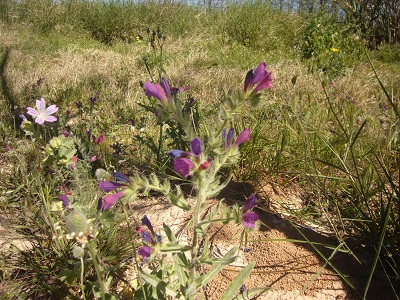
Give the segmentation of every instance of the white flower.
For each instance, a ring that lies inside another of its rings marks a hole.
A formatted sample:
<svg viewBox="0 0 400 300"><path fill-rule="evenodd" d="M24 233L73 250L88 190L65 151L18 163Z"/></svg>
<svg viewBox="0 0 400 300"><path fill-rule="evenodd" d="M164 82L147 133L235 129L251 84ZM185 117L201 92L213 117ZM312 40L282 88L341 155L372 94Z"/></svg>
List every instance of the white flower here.
<svg viewBox="0 0 400 300"><path fill-rule="evenodd" d="M31 108L32 107L27 107L28 112L27 113L32 116L35 117L35 122L39 124L43 124L45 122L53 122L57 121L57 117L52 116L50 115L58 111L58 107L56 105L52 105L47 108L46 109L45 101L42 97L40 100L36 100L36 105L37 109Z"/></svg>

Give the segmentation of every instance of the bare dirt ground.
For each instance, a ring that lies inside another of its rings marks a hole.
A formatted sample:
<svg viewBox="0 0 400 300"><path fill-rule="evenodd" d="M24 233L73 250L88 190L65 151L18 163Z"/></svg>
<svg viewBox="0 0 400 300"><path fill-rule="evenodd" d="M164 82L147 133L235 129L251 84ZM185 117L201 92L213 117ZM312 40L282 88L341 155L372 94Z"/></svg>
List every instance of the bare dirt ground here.
<svg viewBox="0 0 400 300"><path fill-rule="evenodd" d="M239 259L220 273L207 287L207 299L218 299L241 269L245 265L250 262L257 262L252 274L246 281L246 288L261 287L270 287L267 293L256 299L275 299L290 300L294 299L309 300L336 299L361 299L368 272L368 267L374 256L361 246L353 255L337 252L329 261L335 267L336 271L326 262L338 244L335 239L308 227L298 227L277 213L257 210L263 225L249 237L249 244L250 252L241 251ZM175 233L179 234L182 243L186 243L187 237L183 228L188 219L189 215L172 206L165 200L155 198L147 199L137 202L133 208L134 213L139 217L146 214L152 222L155 229L161 232L163 223L168 224ZM212 251L216 257L224 255L232 246L239 245L241 228L235 225L214 224L209 229L209 234L212 239ZM368 292L367 299L397 299L384 280L375 277ZM247 191L239 191L231 189L225 199L228 205L243 198ZM292 240L307 240L315 243L315 250L307 243L299 243ZM351 288L337 273L341 272L355 288ZM210 200L208 205L212 206L216 204L217 200ZM278 196L271 194L269 198L272 202ZM332 249L317 244L331 245Z"/></svg>

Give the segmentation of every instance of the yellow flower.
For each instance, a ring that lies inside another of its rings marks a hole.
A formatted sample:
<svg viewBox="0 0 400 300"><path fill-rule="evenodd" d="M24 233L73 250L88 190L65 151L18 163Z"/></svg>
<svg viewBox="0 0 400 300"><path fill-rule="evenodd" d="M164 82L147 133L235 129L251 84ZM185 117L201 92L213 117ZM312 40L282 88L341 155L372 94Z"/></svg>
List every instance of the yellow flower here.
<svg viewBox="0 0 400 300"><path fill-rule="evenodd" d="M331 50L333 52L339 52L339 49L332 47Z"/></svg>
<svg viewBox="0 0 400 300"><path fill-rule="evenodd" d="M142 42L142 38L140 36L136 36L137 43L138 42Z"/></svg>

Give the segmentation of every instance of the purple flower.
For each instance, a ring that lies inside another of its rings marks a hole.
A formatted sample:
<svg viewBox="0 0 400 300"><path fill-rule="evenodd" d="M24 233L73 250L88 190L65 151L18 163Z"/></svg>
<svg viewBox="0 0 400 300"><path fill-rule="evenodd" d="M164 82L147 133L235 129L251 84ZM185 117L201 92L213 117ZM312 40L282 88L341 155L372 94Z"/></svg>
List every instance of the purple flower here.
<svg viewBox="0 0 400 300"><path fill-rule="evenodd" d="M164 91L166 96L169 101L171 100L171 93L169 85L167 80L163 77L161 80L161 86Z"/></svg>
<svg viewBox="0 0 400 300"><path fill-rule="evenodd" d="M256 193L254 193L250 195L246 201L243 207L243 211L244 213L256 207Z"/></svg>
<svg viewBox="0 0 400 300"><path fill-rule="evenodd" d="M143 85L143 87L145 91L145 95L149 97L154 97L158 99L163 102L167 101L171 101L171 93L169 85L166 79L162 77L161 82L161 84L154 84L150 81L149 81Z"/></svg>
<svg viewBox="0 0 400 300"><path fill-rule="evenodd" d="M68 194L64 194L59 197L59 198L62 202L63 206L67 208L69 207L69 201L67 195Z"/></svg>
<svg viewBox="0 0 400 300"><path fill-rule="evenodd" d="M243 143L248 141L250 138L250 129L248 128L246 128L239 134L235 142L235 146L238 146Z"/></svg>
<svg viewBox="0 0 400 300"><path fill-rule="evenodd" d="M190 143L190 149L191 153L197 157L202 153L202 141L200 139L196 138L194 138Z"/></svg>
<svg viewBox="0 0 400 300"><path fill-rule="evenodd" d="M234 134L234 130L232 127L227 134L226 131L226 129L223 129L222 134L222 142L223 140L222 146L224 150L226 150L232 145ZM239 134L234 144L236 147L250 139L250 129L248 128L246 128Z"/></svg>
<svg viewBox="0 0 400 300"><path fill-rule="evenodd" d="M150 221L147 216L148 215L144 215L144 216L141 220L143 225L146 225L153 235L155 234L153 227Z"/></svg>
<svg viewBox="0 0 400 300"><path fill-rule="evenodd" d="M27 107L27 113L35 118L35 122L40 125L44 123L45 122L53 122L57 121L57 117L53 116L51 116L52 114L58 111L58 107L56 105L52 105L46 108L45 101L42 97L40 100L36 100L36 109L29 107Z"/></svg>
<svg viewBox="0 0 400 300"><path fill-rule="evenodd" d="M149 246L142 246L142 247L138 249L138 253L141 257L142 255L143 260L146 261L148 257L150 257L151 254L153 250L153 248Z"/></svg>
<svg viewBox="0 0 400 300"><path fill-rule="evenodd" d="M106 192L114 191L118 189L122 189L123 190L106 196L102 199L101 198L101 202L102 203L97 206L102 208L100 209L106 210L110 209L120 197L124 196L128 187L129 182L130 184L130 179L122 173L116 172L112 175L114 175L115 180L123 182L123 183L116 182L112 181L103 181L99 183L99 187L105 192L108 193Z"/></svg>
<svg viewBox="0 0 400 300"><path fill-rule="evenodd" d="M243 207L242 213L242 217L243 223L245 227L254 228L255 226L255 222L259 220L259 218L257 214L251 211L249 211L256 207L256 193L253 193L253 194L249 196L245 203Z"/></svg>
<svg viewBox="0 0 400 300"><path fill-rule="evenodd" d="M151 246L146 245L141 247L138 251L138 254L142 256L144 261L148 260L147 259L151 254L154 250L152 246L155 246L157 243L160 244L162 240L161 241L161 236L155 233L152 225L150 221L147 217L146 214L141 220L143 225L147 226L150 232L149 232L145 230L141 227L137 227L137 229L136 229L141 235L143 242L146 243L151 244Z"/></svg>
<svg viewBox="0 0 400 300"><path fill-rule="evenodd" d="M208 158L205 162L201 163L200 158L202 151L202 142L199 138L194 138L190 143L190 152L186 152L181 150L176 150L176 149L168 151L168 155L169 155L175 158L173 162L174 168L175 171L185 177L189 176L192 169L195 169L200 171L205 170L210 166L212 159ZM183 158L180 156L187 156L187 158Z"/></svg>
<svg viewBox="0 0 400 300"><path fill-rule="evenodd" d="M186 158L177 158L173 161L174 169L175 171L185 177L185 178L189 176L190 175L190 171L194 166L194 164L190 159Z"/></svg>
<svg viewBox="0 0 400 300"><path fill-rule="evenodd" d="M230 130L229 130L227 135L226 130L227 129L223 129L222 132L222 139L223 143L222 146L224 150L225 150L230 147L233 141L234 133L234 128L230 128Z"/></svg>
<svg viewBox="0 0 400 300"><path fill-rule="evenodd" d="M252 91L250 92L256 93L261 90L267 88L272 88L272 82L273 80L272 73L265 70L266 66L265 62L262 62L253 72L253 69L248 71L245 78L244 87L244 92L246 92L250 89L252 89Z"/></svg>
<svg viewBox="0 0 400 300"><path fill-rule="evenodd" d="M97 139L96 136L92 135L92 139L94 144L99 144L103 142L104 142L104 136L102 133Z"/></svg>

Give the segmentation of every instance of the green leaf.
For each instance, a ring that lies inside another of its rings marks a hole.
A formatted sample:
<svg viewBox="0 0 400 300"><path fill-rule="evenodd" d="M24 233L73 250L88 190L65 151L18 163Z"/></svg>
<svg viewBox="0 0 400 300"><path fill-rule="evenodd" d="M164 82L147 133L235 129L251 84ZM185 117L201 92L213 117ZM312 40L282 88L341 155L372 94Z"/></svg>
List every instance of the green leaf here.
<svg viewBox="0 0 400 300"><path fill-rule="evenodd" d="M185 210L191 210L191 206L187 203L182 192L181 188L178 185L176 195L172 194L168 194L168 197L171 202L176 206Z"/></svg>
<svg viewBox="0 0 400 300"><path fill-rule="evenodd" d="M186 245L183 245L172 243L168 244L162 244L159 251L164 252L178 253L187 251L191 250L191 247Z"/></svg>
<svg viewBox="0 0 400 300"><path fill-rule="evenodd" d="M61 280L62 281L66 282L71 285L72 284L79 278L80 274L78 268L74 268L73 270L66 268L60 271L58 275Z"/></svg>
<svg viewBox="0 0 400 300"><path fill-rule="evenodd" d="M229 300L233 299L240 288L247 278L251 273L255 265L255 262L251 262L251 263L241 270L239 273L231 283L224 293L220 299L223 300Z"/></svg>
<svg viewBox="0 0 400 300"><path fill-rule="evenodd" d="M167 226L164 222L163 224L164 232L165 232L167 236L169 241L172 242L177 242L177 240L175 236L172 232L168 225Z"/></svg>
<svg viewBox="0 0 400 300"><path fill-rule="evenodd" d="M169 296L173 297L173 299L179 299L178 296L178 292L175 291L169 287L168 287L167 283L156 277L152 275L144 273L140 273L140 278L163 293L165 296L165 294Z"/></svg>
<svg viewBox="0 0 400 300"><path fill-rule="evenodd" d="M216 276L224 267L230 263L232 263L236 258L235 254L238 250L238 247L233 247L232 249L228 251L222 259L219 259L214 261L214 265L208 273L201 276L196 280L198 288L204 286Z"/></svg>

